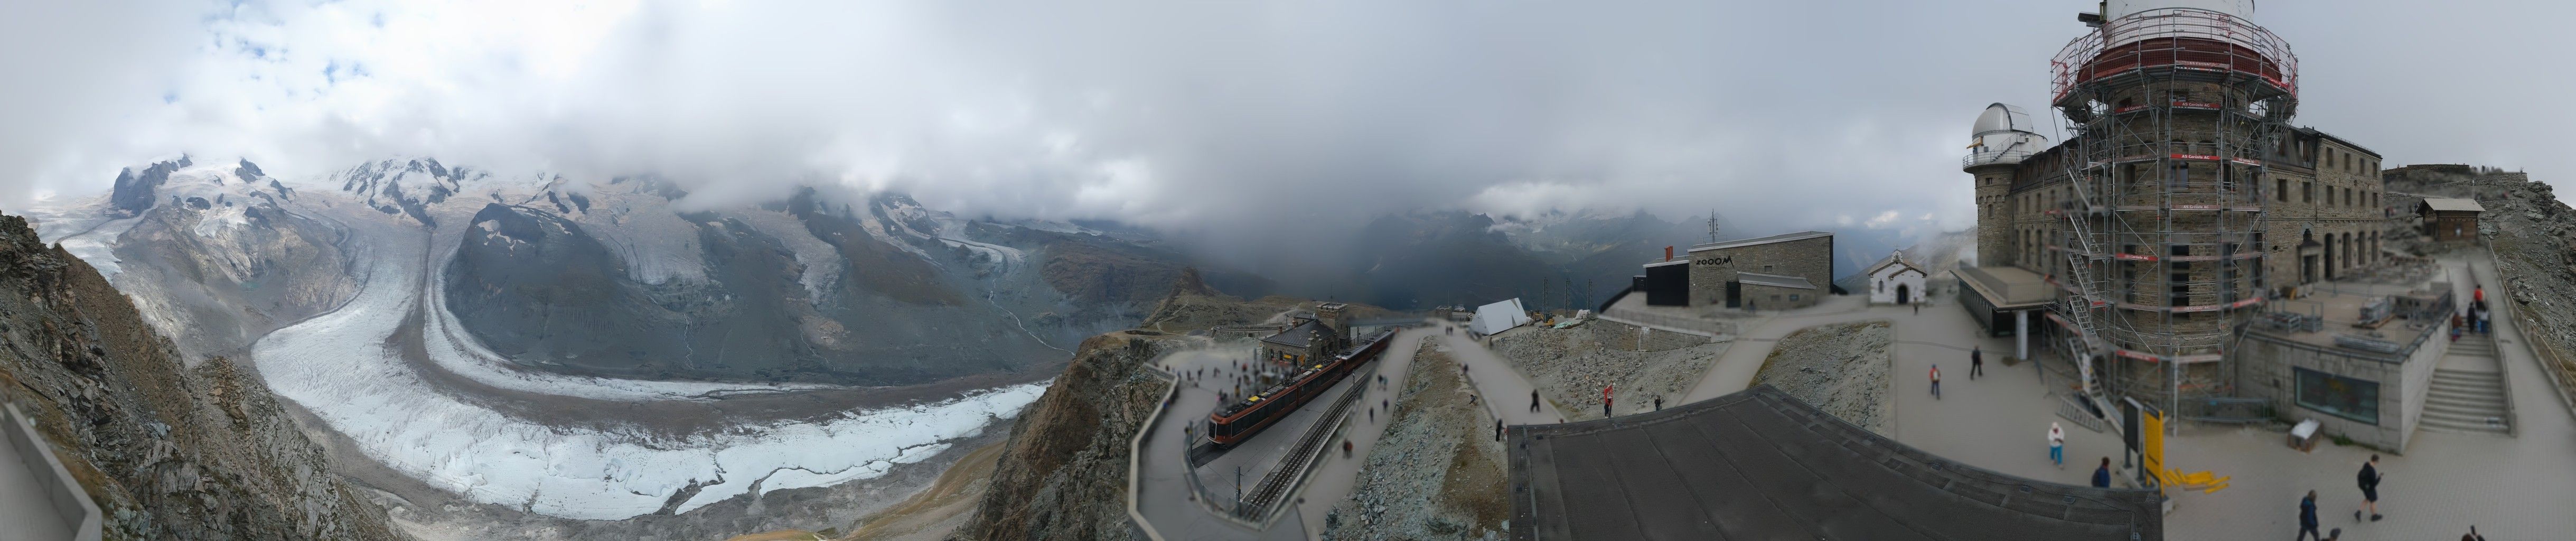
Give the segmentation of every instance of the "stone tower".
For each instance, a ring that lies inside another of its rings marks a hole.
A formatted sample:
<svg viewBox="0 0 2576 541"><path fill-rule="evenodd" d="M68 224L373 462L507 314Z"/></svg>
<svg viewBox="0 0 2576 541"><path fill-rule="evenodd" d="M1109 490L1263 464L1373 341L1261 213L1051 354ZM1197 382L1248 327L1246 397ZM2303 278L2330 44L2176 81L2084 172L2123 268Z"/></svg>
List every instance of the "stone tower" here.
<svg viewBox="0 0 2576 541"><path fill-rule="evenodd" d="M2244 18L2254 9L2250 0L2108 0L2082 20L2096 29L2070 43L2053 61L2053 106L2066 118L2069 138L2062 167L2044 174L2064 182L2046 193L2050 221L2038 255L2071 292L2056 311L2076 331L2064 338L2083 369L2086 390L2179 401L2179 391L2219 377L2234 328L2263 307L2265 243L2296 240L2261 238L2268 198L2265 151L2278 144L2296 105L2296 61L2285 41Z"/></svg>
<svg viewBox="0 0 2576 541"><path fill-rule="evenodd" d="M1974 124L1969 154L1963 160L1963 170L1972 176L1978 214L1977 266L2002 266L2014 264L2008 238L2012 213L2007 196L2011 190L2016 167L2025 159L2047 147L2047 138L2039 135L2029 116L2020 108L1995 102L1988 106Z"/></svg>

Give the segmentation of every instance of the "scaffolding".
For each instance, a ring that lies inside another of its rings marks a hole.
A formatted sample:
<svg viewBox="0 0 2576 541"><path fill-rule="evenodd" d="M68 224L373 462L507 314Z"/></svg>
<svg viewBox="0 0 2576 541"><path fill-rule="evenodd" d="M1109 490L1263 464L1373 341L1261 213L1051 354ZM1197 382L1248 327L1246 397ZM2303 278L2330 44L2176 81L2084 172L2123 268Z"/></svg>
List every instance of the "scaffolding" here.
<svg viewBox="0 0 2576 541"><path fill-rule="evenodd" d="M2201 9L2167 7L2123 16L2072 42L2053 60L2053 106L2069 136L2062 168L2067 189L2049 213L2056 214L2048 248L2063 253L2047 260L2066 295L2052 307L2058 321L2070 331L2061 337L2088 396L2107 405L2110 395L2128 395L2178 411L2184 402L2227 392L2218 366L2266 297L2267 150L2279 148L2296 106L2296 64L2285 42L2237 16Z"/></svg>

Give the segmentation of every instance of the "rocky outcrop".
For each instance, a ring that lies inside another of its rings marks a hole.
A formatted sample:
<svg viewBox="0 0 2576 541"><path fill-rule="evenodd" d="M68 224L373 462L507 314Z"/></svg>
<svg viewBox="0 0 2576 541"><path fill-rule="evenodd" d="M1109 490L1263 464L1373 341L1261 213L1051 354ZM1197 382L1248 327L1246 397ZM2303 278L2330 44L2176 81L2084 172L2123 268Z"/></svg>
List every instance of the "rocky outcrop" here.
<svg viewBox="0 0 2576 541"><path fill-rule="evenodd" d="M1886 399L1891 369L1889 349L1893 335L1887 320L1815 326L1803 329L1779 339L1748 387L1771 384L1794 397L1874 433L1886 434L1891 403ZM1964 375L1966 366L1956 366L1957 374Z"/></svg>
<svg viewBox="0 0 2576 541"><path fill-rule="evenodd" d="M1507 491L1506 453L1503 444L1492 437L1493 416L1468 398L1473 393L1459 364L1437 350L1437 342L1426 340L1413 362L1382 438L1375 444L1356 476L1357 482L1350 497L1336 503L1326 520L1325 539L1502 539L1512 508Z"/></svg>
<svg viewBox="0 0 2576 541"><path fill-rule="evenodd" d="M134 216L154 206L157 202L157 189L166 183L171 173L193 165L188 157L183 156L177 160L155 163L139 171L129 168L123 170L114 182L107 211L118 216Z"/></svg>
<svg viewBox="0 0 2576 541"><path fill-rule="evenodd" d="M1018 417L978 510L951 538L983 540L1026 539L1073 540L1124 540L1132 538L1125 507L1131 438L1142 426L1171 383L1146 364L1182 342L1177 336L1143 329L1100 334L1083 342L1072 361L1041 398Z"/></svg>
<svg viewBox="0 0 2576 541"><path fill-rule="evenodd" d="M341 481L321 448L310 442L260 381L220 357L186 368L169 341L154 333L129 301L88 265L60 248L43 246L22 217L0 216L0 351L0 385L30 416L106 516L106 539L268 540L273 539L399 539L383 512Z"/></svg>

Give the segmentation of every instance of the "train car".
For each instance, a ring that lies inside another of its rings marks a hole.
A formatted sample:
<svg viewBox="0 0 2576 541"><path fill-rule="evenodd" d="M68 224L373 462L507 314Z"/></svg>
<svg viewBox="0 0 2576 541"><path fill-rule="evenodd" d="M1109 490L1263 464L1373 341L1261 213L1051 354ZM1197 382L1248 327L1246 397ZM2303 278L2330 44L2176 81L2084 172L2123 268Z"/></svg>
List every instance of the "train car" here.
<svg viewBox="0 0 2576 541"><path fill-rule="evenodd" d="M1346 377L1356 369L1381 355L1392 341L1394 330L1385 330L1374 334L1324 362L1304 367L1277 385L1245 397L1210 414L1208 434L1217 446L1229 448L1247 439L1293 412Z"/></svg>

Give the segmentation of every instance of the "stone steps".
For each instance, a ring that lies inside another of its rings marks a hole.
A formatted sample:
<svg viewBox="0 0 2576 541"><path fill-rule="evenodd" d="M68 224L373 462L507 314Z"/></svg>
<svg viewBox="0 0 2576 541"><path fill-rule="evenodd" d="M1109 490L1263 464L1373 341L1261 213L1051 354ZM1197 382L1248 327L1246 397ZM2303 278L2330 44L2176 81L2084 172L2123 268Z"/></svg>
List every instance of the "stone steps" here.
<svg viewBox="0 0 2576 541"><path fill-rule="evenodd" d="M2510 427L2504 424L2510 413L2511 406L2504 393L2503 373L2449 369L2436 369L2427 389L2419 426L2442 431L2504 435L2511 435ZM2461 350L2455 345L2452 354L2461 354ZM2467 344L2469 339L2464 337L2462 344Z"/></svg>

